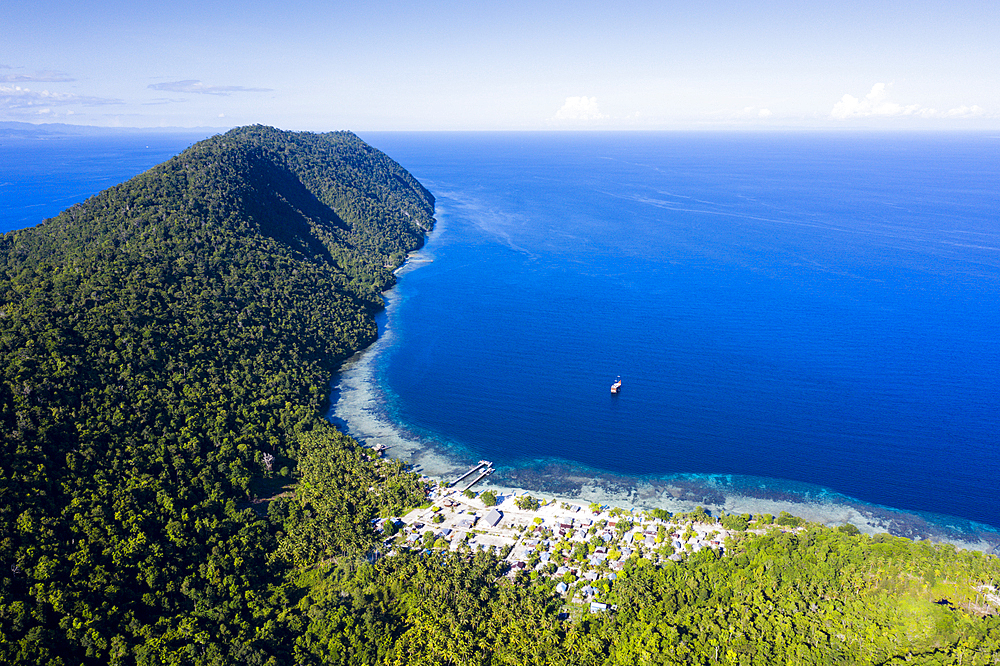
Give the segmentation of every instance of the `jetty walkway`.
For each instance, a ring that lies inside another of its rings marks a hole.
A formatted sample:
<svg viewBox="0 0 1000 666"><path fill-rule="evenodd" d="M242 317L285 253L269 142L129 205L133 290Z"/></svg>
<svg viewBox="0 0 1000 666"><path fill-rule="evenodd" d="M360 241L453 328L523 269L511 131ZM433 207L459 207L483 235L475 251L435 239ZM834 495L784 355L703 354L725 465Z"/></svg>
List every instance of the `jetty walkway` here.
<svg viewBox="0 0 1000 666"><path fill-rule="evenodd" d="M494 470L492 461L480 460L476 465L450 483L448 487L454 487L463 480L480 471L479 475L470 483L462 490L467 490L477 483L486 476L493 473Z"/></svg>

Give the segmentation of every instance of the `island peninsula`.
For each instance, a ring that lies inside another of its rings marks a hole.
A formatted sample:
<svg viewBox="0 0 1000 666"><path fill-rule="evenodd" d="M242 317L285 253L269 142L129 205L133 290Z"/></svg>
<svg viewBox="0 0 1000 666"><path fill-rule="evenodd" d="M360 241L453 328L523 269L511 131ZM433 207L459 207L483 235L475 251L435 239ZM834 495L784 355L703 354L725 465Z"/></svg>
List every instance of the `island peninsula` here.
<svg viewBox="0 0 1000 666"><path fill-rule="evenodd" d="M331 664L941 663L991 664L1000 654L997 558L941 545L809 525L791 516L765 517L638 514L560 504L533 509L534 497L516 512L501 502L489 528L489 497L435 495L403 461L384 459L333 428L324 418L330 378L341 361L376 338L373 316L396 269L432 228L434 199L408 172L351 133L293 133L254 125L219 135L34 227L0 235L0 661L11 664ZM519 533L510 550L491 543L494 527Z"/></svg>

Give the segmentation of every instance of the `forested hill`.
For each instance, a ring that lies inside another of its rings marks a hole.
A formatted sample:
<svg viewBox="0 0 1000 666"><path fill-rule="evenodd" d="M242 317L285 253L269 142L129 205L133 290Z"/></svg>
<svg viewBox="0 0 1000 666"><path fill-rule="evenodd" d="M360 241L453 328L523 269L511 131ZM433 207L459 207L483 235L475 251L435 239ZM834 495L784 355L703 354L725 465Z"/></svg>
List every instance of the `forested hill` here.
<svg viewBox="0 0 1000 666"><path fill-rule="evenodd" d="M420 246L433 223L433 197L403 168L350 133L307 134L253 126L208 139L134 179L99 194L34 227L0 236L0 663L130 662L142 651L152 663L193 647L235 658L269 652L267 591L290 563L340 552L365 552L371 544L370 520L381 511L398 510L419 496L419 481L396 464L375 461L321 419L330 379L339 362L377 337L372 314L406 254ZM301 474L312 479L317 503L279 501L278 521L261 521L246 506L263 488L256 479ZM308 516L325 513L335 517L320 524ZM264 455L275 457L268 473Z"/></svg>
<svg viewBox="0 0 1000 666"><path fill-rule="evenodd" d="M91 665L211 665L439 664L483 666L685 664L1000 664L1000 562L996 557L882 535L870 538L845 525L833 530L792 517L674 515L676 524L718 523L733 532L722 549L671 546L650 518L618 511L615 527L623 535L638 520L644 537L611 578L603 523L583 524L572 542L554 525L531 522L532 566L509 579L506 562L457 538L451 545L428 528L416 543L373 530L373 521L426 501L421 480L398 461L380 460L322 419L332 374L341 360L376 337L372 315L397 266L433 225L433 198L405 170L349 133L301 134L249 126L206 140L160 166L34 227L0 236L0 664ZM559 582L580 591L592 581L607 612L591 612L560 594ZM399 554L367 561L387 537ZM424 543L457 552L423 553ZM552 560L541 562L543 542Z"/></svg>

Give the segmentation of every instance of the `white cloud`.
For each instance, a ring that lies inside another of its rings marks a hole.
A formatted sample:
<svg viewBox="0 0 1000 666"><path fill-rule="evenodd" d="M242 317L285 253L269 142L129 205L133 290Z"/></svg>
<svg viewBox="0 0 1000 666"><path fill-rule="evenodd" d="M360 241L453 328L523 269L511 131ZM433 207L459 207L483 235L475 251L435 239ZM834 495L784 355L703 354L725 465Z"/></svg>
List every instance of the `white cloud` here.
<svg viewBox="0 0 1000 666"><path fill-rule="evenodd" d="M912 115L920 110L920 105L903 106L886 100L886 87L884 83L876 83L863 101L847 93L836 103L831 111L831 116L838 119L859 118L859 117Z"/></svg>
<svg viewBox="0 0 1000 666"><path fill-rule="evenodd" d="M0 85L0 109L24 109L41 107L45 108L55 105L77 105L94 106L112 104L124 104L123 100L84 96L67 93L51 92L47 90L37 91L19 86L6 86Z"/></svg>
<svg viewBox="0 0 1000 666"><path fill-rule="evenodd" d="M598 107L596 97L567 97L564 105L559 109L555 115L555 120L600 120L608 118L601 113Z"/></svg>
<svg viewBox="0 0 1000 666"><path fill-rule="evenodd" d="M13 82L18 83L41 82L71 82L77 80L62 72L48 70L24 74L6 74L0 75L0 82ZM0 69L14 69L14 68L3 64Z"/></svg>
<svg viewBox="0 0 1000 666"><path fill-rule="evenodd" d="M240 86L222 86L216 85L214 86L202 84L200 80L181 80L183 81L168 82L148 85L148 89L174 92L219 95L228 95L234 92L269 92L273 89L265 88L251 88Z"/></svg>
<svg viewBox="0 0 1000 666"><path fill-rule="evenodd" d="M830 114L834 119L843 120L857 118L884 117L899 117L910 116L922 118L970 118L984 115L984 110L976 105L969 107L964 105L942 113L933 108L924 107L919 104L904 105L888 100L887 86L883 83L876 83L863 100L846 93L834 106Z"/></svg>
<svg viewBox="0 0 1000 666"><path fill-rule="evenodd" d="M741 111L731 113L731 118L740 122L745 122L754 119L765 119L769 118L774 114L769 109L752 106L746 106Z"/></svg>
<svg viewBox="0 0 1000 666"><path fill-rule="evenodd" d="M951 109L944 114L946 117L957 118L967 118L983 116L985 113L983 109L977 105L969 106L963 106Z"/></svg>

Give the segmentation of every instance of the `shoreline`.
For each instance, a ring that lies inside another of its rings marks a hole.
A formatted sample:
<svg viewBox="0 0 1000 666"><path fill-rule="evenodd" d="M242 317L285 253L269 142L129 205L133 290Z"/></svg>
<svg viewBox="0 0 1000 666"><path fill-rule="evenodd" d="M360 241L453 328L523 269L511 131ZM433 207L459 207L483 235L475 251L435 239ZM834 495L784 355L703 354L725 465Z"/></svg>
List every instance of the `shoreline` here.
<svg viewBox="0 0 1000 666"><path fill-rule="evenodd" d="M568 503L595 502L627 510L664 509L673 513L688 513L700 505L717 516L719 512L756 515L786 511L807 521L833 526L851 523L865 534L887 533L912 539L951 543L965 549L1000 554L1000 529L958 517L906 510L868 503L819 486L776 479L723 474L679 474L655 477L629 477L577 466L567 461L553 460L520 467L498 467L497 473L476 485L477 492L488 489L535 496ZM377 379L379 357L394 344L392 316L400 301L396 286L384 293L386 306L379 316L379 338L344 362L332 383L330 408L326 418L367 447L384 446L387 456L405 461L413 470L430 481L449 481L472 465L475 455L463 456L446 442L432 442L402 428L386 412ZM399 278L435 259L426 245L410 255L396 273ZM434 231L441 232L445 229L440 220Z"/></svg>
<svg viewBox="0 0 1000 666"><path fill-rule="evenodd" d="M722 475L681 475L651 479L608 478L599 474L589 478L583 475L567 476L564 480L577 486L572 492L548 492L532 484L496 483L507 478L502 470L473 489L499 491L503 494L528 494L555 502L580 503L594 502L628 511L664 509L673 514L690 512L700 506L712 515L748 513L755 517L764 514L779 515L783 510L809 522L834 527L850 523L869 536L886 533L911 539L951 543L964 549L1000 555L1000 533L989 526L964 521L964 529L947 523L963 521L947 516L931 517L914 512L865 503L850 497L828 493L828 499L803 495L796 497L789 492L773 497L736 492L719 484L717 479L730 478Z"/></svg>
<svg viewBox="0 0 1000 666"><path fill-rule="evenodd" d="M957 517L908 511L869 503L816 486L799 483L796 491L778 479L762 479L737 475L683 474L650 478L618 476L596 470L587 470L559 460L533 467L499 468L494 475L475 485L475 491L498 490L504 495L525 494L566 503L595 502L628 510L664 509L673 513L688 513L700 505L716 516L719 512L779 515L783 510L806 520L832 527L849 523L868 535L886 532L911 539L947 542L965 549L1000 554L1000 530ZM429 482L449 481L470 467L474 458L461 458L441 444L425 441L393 424L384 412L373 375L378 355L393 340L390 326L384 335L370 347L345 362L335 382L329 420L367 447L384 446L389 457L402 460ZM392 302L388 297L386 316L391 316ZM761 491L754 494L746 491L754 486Z"/></svg>

